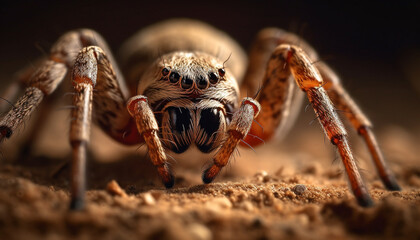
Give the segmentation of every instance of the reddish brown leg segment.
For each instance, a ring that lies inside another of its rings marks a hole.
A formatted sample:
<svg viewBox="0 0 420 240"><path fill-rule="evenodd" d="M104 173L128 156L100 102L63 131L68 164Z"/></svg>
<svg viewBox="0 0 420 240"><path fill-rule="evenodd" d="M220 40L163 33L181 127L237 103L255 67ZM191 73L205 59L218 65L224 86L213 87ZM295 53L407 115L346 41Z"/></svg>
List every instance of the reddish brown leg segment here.
<svg viewBox="0 0 420 240"><path fill-rule="evenodd" d="M215 156L213 160L213 164L209 168L205 170L203 174L202 179L204 183L209 183L213 181L220 171L228 162L238 144L248 133L254 120L258 115L261 108L258 102L251 98L245 98L242 102L242 104L238 111L233 115L232 121L228 128L226 139L224 143L218 151Z"/></svg>
<svg viewBox="0 0 420 240"><path fill-rule="evenodd" d="M259 136L264 139L268 139L272 137L276 128L280 125L282 119L289 108L287 98L287 94L291 94L289 76L292 74L299 88L306 93L310 101L327 136L334 145L336 145L341 156L347 175L349 179L351 188L360 205L365 206L371 206L373 202L364 184L347 141L347 134L326 92L323 88L324 83L320 74L309 57L302 49L291 45L285 44L279 46L273 50L273 53L268 61L266 73L260 95L259 100L263 110L256 120L264 127L264 133L257 124L253 124L250 133ZM251 137L247 137L246 141L250 141L252 146L254 143Z"/></svg>
<svg viewBox="0 0 420 240"><path fill-rule="evenodd" d="M353 193L361 206L370 206L374 204L363 182L357 167L353 156L347 141L347 134L343 125L337 115L332 103L323 87L323 80L320 74L310 59L303 50L297 47L289 45L282 45L277 48L281 53L283 50L283 56L290 68L295 80L300 88L307 93L308 98L311 103L320 122L324 129L325 133L334 145L336 145L341 156Z"/></svg>
<svg viewBox="0 0 420 240"><path fill-rule="evenodd" d="M347 134L341 122L336 114L332 104L329 99L325 91L322 87L317 88L306 89L308 98L326 134L331 141L332 144L336 145L339 152L349 179L351 188L361 206L369 206L373 204L368 191L364 184L359 172L347 140Z"/></svg>
<svg viewBox="0 0 420 240"><path fill-rule="evenodd" d="M268 28L259 32L249 54L249 62L247 70L241 89L242 94L254 94L261 88L257 98L263 109L256 120L259 124L253 124L251 128L250 133L244 141L252 146L256 146L273 137L282 137L291 127L297 117L304 96L294 83L289 70L286 66L284 59L276 57L273 54L277 46L284 43L292 44L290 43L299 44L313 59L317 58L315 51L304 41L295 35L276 28Z"/></svg>
<svg viewBox="0 0 420 240"><path fill-rule="evenodd" d="M342 86L337 75L326 65L322 63L316 65L326 83L324 87L335 104L337 108L341 110L353 127L364 139L372 156L374 164L383 183L388 190L401 190L392 172L387 165L384 157L379 147L372 129L372 124L346 91Z"/></svg>
<svg viewBox="0 0 420 240"><path fill-rule="evenodd" d="M398 191L402 190L398 183L393 173L387 165L384 157L379 147L375 137L370 127L369 126L359 127L358 132L364 139L372 156L375 165L379 175L383 183L388 190Z"/></svg>
<svg viewBox="0 0 420 240"><path fill-rule="evenodd" d="M143 138L145 142L148 147L148 152L151 160L153 164L157 169L160 176L166 188L171 188L174 184L174 177L170 171L168 164L167 158L163 147L158 135L159 128L157 122L153 113L147 101L147 97L139 95L131 98L127 104L127 108L132 117L136 118L135 119L138 131Z"/></svg>

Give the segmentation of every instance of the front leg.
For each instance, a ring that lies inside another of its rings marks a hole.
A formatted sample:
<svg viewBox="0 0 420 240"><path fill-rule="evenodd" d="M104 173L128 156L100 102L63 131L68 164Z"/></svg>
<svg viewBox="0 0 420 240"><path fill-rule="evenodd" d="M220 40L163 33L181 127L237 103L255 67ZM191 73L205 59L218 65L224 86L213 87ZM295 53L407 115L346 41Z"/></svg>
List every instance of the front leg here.
<svg viewBox="0 0 420 240"><path fill-rule="evenodd" d="M230 158L237 146L240 141L246 137L249 131L254 120L258 115L260 111L261 107L259 103L255 100L251 98L245 98L242 103L239 109L233 116L232 121L229 126L227 131L227 135L225 140L223 144L216 154L213 160L213 164L208 168L204 172L202 178L204 183L209 183L213 181L223 167L226 166Z"/></svg>
<svg viewBox="0 0 420 240"><path fill-rule="evenodd" d="M166 188L171 188L174 184L174 177L169 168L168 163L167 157L161 142L158 136L159 128L156 120L151 108L148 103L146 96L139 95L134 97L130 98L127 104L127 108L131 116L135 119L138 131L148 147L148 151L153 164L157 169L160 176Z"/></svg>
<svg viewBox="0 0 420 240"><path fill-rule="evenodd" d="M109 135L122 143L129 144L141 143L142 139L133 126L131 119L125 107L125 99L122 86L119 84L117 75L109 58L101 48L96 46L82 48L75 61L71 77L75 92L71 114L70 135L70 141L73 152L71 179L71 191L72 197L70 205L71 209L78 209L83 208L84 202L85 182L86 148L90 140L90 128L92 121L92 112L95 113L95 122Z"/></svg>

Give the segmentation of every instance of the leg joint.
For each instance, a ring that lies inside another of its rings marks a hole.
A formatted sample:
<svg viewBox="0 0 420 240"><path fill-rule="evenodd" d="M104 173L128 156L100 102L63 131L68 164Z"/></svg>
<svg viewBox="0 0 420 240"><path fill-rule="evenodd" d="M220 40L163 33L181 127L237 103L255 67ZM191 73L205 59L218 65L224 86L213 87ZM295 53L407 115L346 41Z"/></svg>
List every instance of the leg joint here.
<svg viewBox="0 0 420 240"><path fill-rule="evenodd" d="M369 126L363 125L361 126L357 129L358 134L361 135L366 135L370 128Z"/></svg>
<svg viewBox="0 0 420 240"><path fill-rule="evenodd" d="M346 135L344 134L339 134L335 135L330 139L332 144L335 145L336 145L344 140L342 139L345 139Z"/></svg>
<svg viewBox="0 0 420 240"><path fill-rule="evenodd" d="M71 139L70 142L70 146L71 144L72 148L75 148L85 146L88 144L88 141L84 140L75 140Z"/></svg>

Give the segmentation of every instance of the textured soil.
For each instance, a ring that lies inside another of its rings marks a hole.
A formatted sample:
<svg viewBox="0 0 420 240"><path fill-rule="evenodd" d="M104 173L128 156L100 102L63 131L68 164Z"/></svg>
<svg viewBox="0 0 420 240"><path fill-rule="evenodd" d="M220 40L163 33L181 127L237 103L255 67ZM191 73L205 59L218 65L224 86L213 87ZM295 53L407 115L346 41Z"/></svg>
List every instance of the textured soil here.
<svg viewBox="0 0 420 240"><path fill-rule="evenodd" d="M375 203L371 208L360 208L349 190L338 156L323 135L317 123L309 125L306 119L295 128L286 140L270 142L254 150L242 149L213 184L205 185L201 183L200 176L205 162L193 157L189 162L173 162L177 176L175 188L168 190L164 189L143 148L118 146L95 128L89 154L87 204L85 211L69 212L68 174L69 147L66 141L67 131L54 129L53 125L64 126L54 115L48 131L43 131L31 150L23 151L21 145L31 128L30 123L15 137L1 145L0 184L0 239L259 239L395 239L420 239L420 152L420 129L409 130L395 126L386 126L377 131L379 140L389 163L403 189L400 193L385 190L371 166L370 158L364 145L356 136L352 136L352 146Z"/></svg>

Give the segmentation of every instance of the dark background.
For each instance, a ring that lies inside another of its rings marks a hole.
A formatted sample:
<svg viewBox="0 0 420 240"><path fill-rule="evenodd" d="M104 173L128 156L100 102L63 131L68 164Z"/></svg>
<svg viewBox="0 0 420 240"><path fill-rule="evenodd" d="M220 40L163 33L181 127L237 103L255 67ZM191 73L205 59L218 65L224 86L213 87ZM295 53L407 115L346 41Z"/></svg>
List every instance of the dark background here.
<svg viewBox="0 0 420 240"><path fill-rule="evenodd" d="M258 30L268 26L276 26L300 34L317 49L322 59L329 63L342 76L344 84L379 128L383 126L395 124L411 127L418 124L420 112L420 69L420 6L419 1L372 2L364 1L345 2L339 1L333 4L323 2L287 1L261 1L241 2L198 1L191 3L176 1L146 1L148 3L117 1L12 1L0 4L0 86L4 86L15 72L46 52L61 34L71 29L85 27L95 29L107 39L114 52L123 41L140 28L163 19L178 17L196 18L207 22L227 32L241 44L244 48L248 48Z"/></svg>

